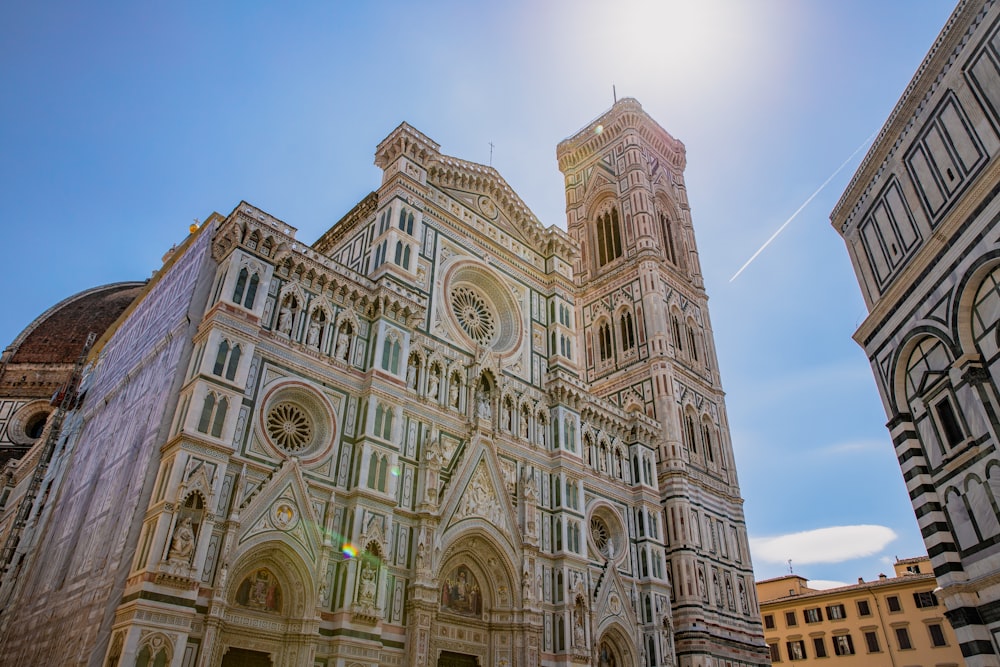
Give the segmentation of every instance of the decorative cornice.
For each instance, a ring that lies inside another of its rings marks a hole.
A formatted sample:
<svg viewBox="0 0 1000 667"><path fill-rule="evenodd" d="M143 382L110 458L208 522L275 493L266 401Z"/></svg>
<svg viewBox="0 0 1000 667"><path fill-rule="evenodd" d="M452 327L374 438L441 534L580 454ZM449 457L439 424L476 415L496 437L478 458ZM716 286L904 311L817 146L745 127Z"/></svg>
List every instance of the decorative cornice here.
<svg viewBox="0 0 1000 667"><path fill-rule="evenodd" d="M915 127L918 119L929 106L930 101L951 69L968 40L994 4L994 0L989 0L980 8L967 0L962 0L951 15L895 106L830 215L831 223L839 233L843 234L856 215L865 208L869 196L875 189L895 153L904 143L904 139ZM934 71L939 73L932 77Z"/></svg>
<svg viewBox="0 0 1000 667"><path fill-rule="evenodd" d="M686 152L683 143L673 137L643 110L638 101L633 98L624 98L615 103L611 108L574 135L560 142L556 152L560 170L565 172L584 163L607 147L610 143L629 131L633 131L646 141L678 171L683 171L686 165Z"/></svg>

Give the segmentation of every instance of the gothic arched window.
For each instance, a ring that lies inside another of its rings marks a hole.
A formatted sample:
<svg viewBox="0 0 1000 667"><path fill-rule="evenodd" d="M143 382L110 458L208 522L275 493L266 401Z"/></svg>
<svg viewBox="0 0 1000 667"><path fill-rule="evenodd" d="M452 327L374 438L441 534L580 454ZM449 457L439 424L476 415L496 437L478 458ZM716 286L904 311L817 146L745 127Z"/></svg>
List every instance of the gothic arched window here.
<svg viewBox="0 0 1000 667"><path fill-rule="evenodd" d="M598 327L598 338L599 358L601 362L605 362L611 359L613 355L611 325L607 322L602 322Z"/></svg>
<svg viewBox="0 0 1000 667"><path fill-rule="evenodd" d="M621 314L620 323L620 329L623 351L629 351L635 347L635 335L633 319L631 313L627 311Z"/></svg>
<svg viewBox="0 0 1000 667"><path fill-rule="evenodd" d="M674 237L671 220L665 215L661 213L660 215L661 231L663 238L665 256L673 264L677 264L674 241Z"/></svg>
<svg viewBox="0 0 1000 667"><path fill-rule="evenodd" d="M622 248L619 218L616 208L609 211L597 218L597 241L599 266L603 266L616 259L622 255Z"/></svg>

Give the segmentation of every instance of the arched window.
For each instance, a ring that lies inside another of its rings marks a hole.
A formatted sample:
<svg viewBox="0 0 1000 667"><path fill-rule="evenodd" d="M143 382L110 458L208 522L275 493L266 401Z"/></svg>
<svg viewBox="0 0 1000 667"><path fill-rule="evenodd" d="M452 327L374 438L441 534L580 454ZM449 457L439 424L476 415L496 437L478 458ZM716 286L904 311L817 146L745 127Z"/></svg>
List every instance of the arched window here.
<svg viewBox="0 0 1000 667"><path fill-rule="evenodd" d="M914 418L917 433L922 441L932 464L937 464L946 451L959 446L966 440L968 432L962 420L963 415L956 407L956 397L948 376L952 365L952 358L945 343L940 339L928 336L919 342L912 352L907 365L905 389L907 403Z"/></svg>
<svg viewBox="0 0 1000 667"><path fill-rule="evenodd" d="M239 272L234 291L232 299L234 303L241 304L243 299L245 289L248 277L248 271L244 266Z"/></svg>
<svg viewBox="0 0 1000 667"><path fill-rule="evenodd" d="M684 346L684 342L681 333L680 323L677 317L672 315L671 318L671 323L675 348L679 352L683 352Z"/></svg>
<svg viewBox="0 0 1000 667"><path fill-rule="evenodd" d="M660 215L661 231L663 238L664 250L666 258L673 264L677 263L674 241L674 237L671 220L665 215L661 213Z"/></svg>
<svg viewBox="0 0 1000 667"><path fill-rule="evenodd" d="M386 489L387 474L388 464L388 459L384 454L379 460L379 467L377 481L377 490L384 492Z"/></svg>
<svg viewBox="0 0 1000 667"><path fill-rule="evenodd" d="M406 229L406 224L407 212L405 208L401 208L398 221L398 229L405 231Z"/></svg>
<svg viewBox="0 0 1000 667"><path fill-rule="evenodd" d="M696 430L693 417L689 414L684 416L685 424L685 434L687 438L689 448L692 454L697 454L696 434Z"/></svg>
<svg viewBox="0 0 1000 667"><path fill-rule="evenodd" d="M376 483L378 472L379 458L377 453L373 451L369 458L369 465L367 483L368 488L376 489Z"/></svg>
<svg viewBox="0 0 1000 667"><path fill-rule="evenodd" d="M218 398L214 392L209 392L205 397L202 411L197 428L199 432L209 434L215 437L220 437L222 432L228 407L228 400L224 397Z"/></svg>
<svg viewBox="0 0 1000 667"><path fill-rule="evenodd" d="M693 361L697 362L699 359L698 347L696 341L696 336L694 328L690 323L687 328L689 348L689 353Z"/></svg>
<svg viewBox="0 0 1000 667"><path fill-rule="evenodd" d="M613 355L611 325L605 321L600 324L598 328L598 336L599 358L601 362L605 362L611 359Z"/></svg>
<svg viewBox="0 0 1000 667"><path fill-rule="evenodd" d="M399 359L401 347L397 337L393 335L386 338L383 347L382 368L396 374L399 368Z"/></svg>
<svg viewBox="0 0 1000 667"><path fill-rule="evenodd" d="M392 432L393 412L391 408L378 403L376 409L375 416L374 429L375 435L386 440L390 440Z"/></svg>
<svg viewBox="0 0 1000 667"><path fill-rule="evenodd" d="M603 266L616 259L622 255L621 237L618 213L616 209L612 209L597 218L597 241L599 266Z"/></svg>
<svg viewBox="0 0 1000 667"><path fill-rule="evenodd" d="M221 437L228 407L228 401L224 396L218 400L213 421L212 422L211 435L214 437Z"/></svg>
<svg viewBox="0 0 1000 667"><path fill-rule="evenodd" d="M714 464L714 449L712 439L712 430L709 424L703 423L702 428L703 442L705 453L709 462Z"/></svg>
<svg viewBox="0 0 1000 667"><path fill-rule="evenodd" d="M222 376L231 381L235 379L241 354L241 350L240 345L234 345L230 348L229 340L224 340L220 343L213 368L213 375Z"/></svg>
<svg viewBox="0 0 1000 667"><path fill-rule="evenodd" d="M224 339L219 346L213 370L213 375L221 376L223 373L229 353L229 342Z"/></svg>
<svg viewBox="0 0 1000 667"><path fill-rule="evenodd" d="M635 335L633 319L631 313L627 311L621 314L620 323L620 332L622 343L622 350L627 351L632 350L635 346Z"/></svg>
<svg viewBox="0 0 1000 667"><path fill-rule="evenodd" d="M403 253L402 268L409 270L411 250L409 244L404 247Z"/></svg>
<svg viewBox="0 0 1000 667"><path fill-rule="evenodd" d="M402 258L403 244L401 241L397 241L395 250L394 263L398 265L398 266L402 266Z"/></svg>
<svg viewBox="0 0 1000 667"><path fill-rule="evenodd" d="M244 302L244 306L248 309L253 309L256 295L260 280L259 275L255 272L250 278Z"/></svg>

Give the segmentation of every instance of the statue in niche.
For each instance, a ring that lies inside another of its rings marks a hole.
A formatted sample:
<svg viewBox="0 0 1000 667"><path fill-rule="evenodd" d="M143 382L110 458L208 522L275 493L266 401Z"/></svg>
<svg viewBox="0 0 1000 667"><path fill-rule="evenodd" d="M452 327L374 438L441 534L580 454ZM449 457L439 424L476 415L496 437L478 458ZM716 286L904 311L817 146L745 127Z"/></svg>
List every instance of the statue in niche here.
<svg viewBox="0 0 1000 667"><path fill-rule="evenodd" d="M582 602L577 604L574 614L574 646L578 648L584 648L586 644L585 617L585 611Z"/></svg>
<svg viewBox="0 0 1000 667"><path fill-rule="evenodd" d="M370 605L374 605L375 601L376 581L376 574L375 569L370 562L366 561L362 564L361 579L361 583L359 596L359 600L363 603Z"/></svg>
<svg viewBox="0 0 1000 667"><path fill-rule="evenodd" d="M256 571L245 578L237 590L236 597L237 604L252 609L273 612L280 611L281 601L281 589L275 577L269 570L263 568Z"/></svg>
<svg viewBox="0 0 1000 667"><path fill-rule="evenodd" d="M522 409L521 414L521 436L526 440L529 436L529 419L528 412Z"/></svg>
<svg viewBox="0 0 1000 667"><path fill-rule="evenodd" d="M481 386L477 392L478 402L478 414L480 419L490 419L492 415L491 410L489 393L487 389Z"/></svg>
<svg viewBox="0 0 1000 667"><path fill-rule="evenodd" d="M278 324L278 332L285 334L290 334L292 323L292 312L287 303L279 309Z"/></svg>
<svg viewBox="0 0 1000 667"><path fill-rule="evenodd" d="M457 409L459 405L459 382L457 378L453 377L449 387L449 403L452 407Z"/></svg>
<svg viewBox="0 0 1000 667"><path fill-rule="evenodd" d="M318 347L319 343L320 325L316 320L312 320L308 330L306 342L307 346L315 348Z"/></svg>
<svg viewBox="0 0 1000 667"><path fill-rule="evenodd" d="M176 528L172 539L168 557L169 560L175 562L189 562L195 546L195 537L190 517L184 517Z"/></svg>
<svg viewBox="0 0 1000 667"><path fill-rule="evenodd" d="M441 604L442 608L456 613L473 616L480 616L482 612L482 602L481 591L477 580L465 565L460 565L452 571L442 584L441 595Z"/></svg>
<svg viewBox="0 0 1000 667"><path fill-rule="evenodd" d="M348 361L349 345L349 338L348 327L344 326L340 330L338 334L335 355L336 358L344 361Z"/></svg>
<svg viewBox="0 0 1000 667"><path fill-rule="evenodd" d="M406 383L407 387L412 390L416 389L417 381L417 373L416 360L411 358L407 368Z"/></svg>
<svg viewBox="0 0 1000 667"><path fill-rule="evenodd" d="M431 371L428 380L428 387L427 394L430 399L438 399L438 393L440 380L438 376L438 370L435 366Z"/></svg>
<svg viewBox="0 0 1000 667"><path fill-rule="evenodd" d="M738 584L740 600L742 609L747 614L750 610L749 604L745 587L741 579Z"/></svg>

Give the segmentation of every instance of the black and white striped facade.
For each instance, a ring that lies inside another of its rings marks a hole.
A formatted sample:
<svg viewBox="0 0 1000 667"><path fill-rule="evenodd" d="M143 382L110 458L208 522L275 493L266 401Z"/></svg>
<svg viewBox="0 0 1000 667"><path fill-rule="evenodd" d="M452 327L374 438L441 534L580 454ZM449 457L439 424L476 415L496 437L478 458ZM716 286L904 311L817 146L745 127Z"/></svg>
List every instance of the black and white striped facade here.
<svg viewBox="0 0 1000 667"><path fill-rule="evenodd" d="M868 354L889 420L887 424L914 509L952 623L968 665L1000 665L1000 460L997 450L1000 423L1000 243L1000 9L994 2L961 1L926 57L831 216L831 222L846 242L870 314L854 336Z"/></svg>

